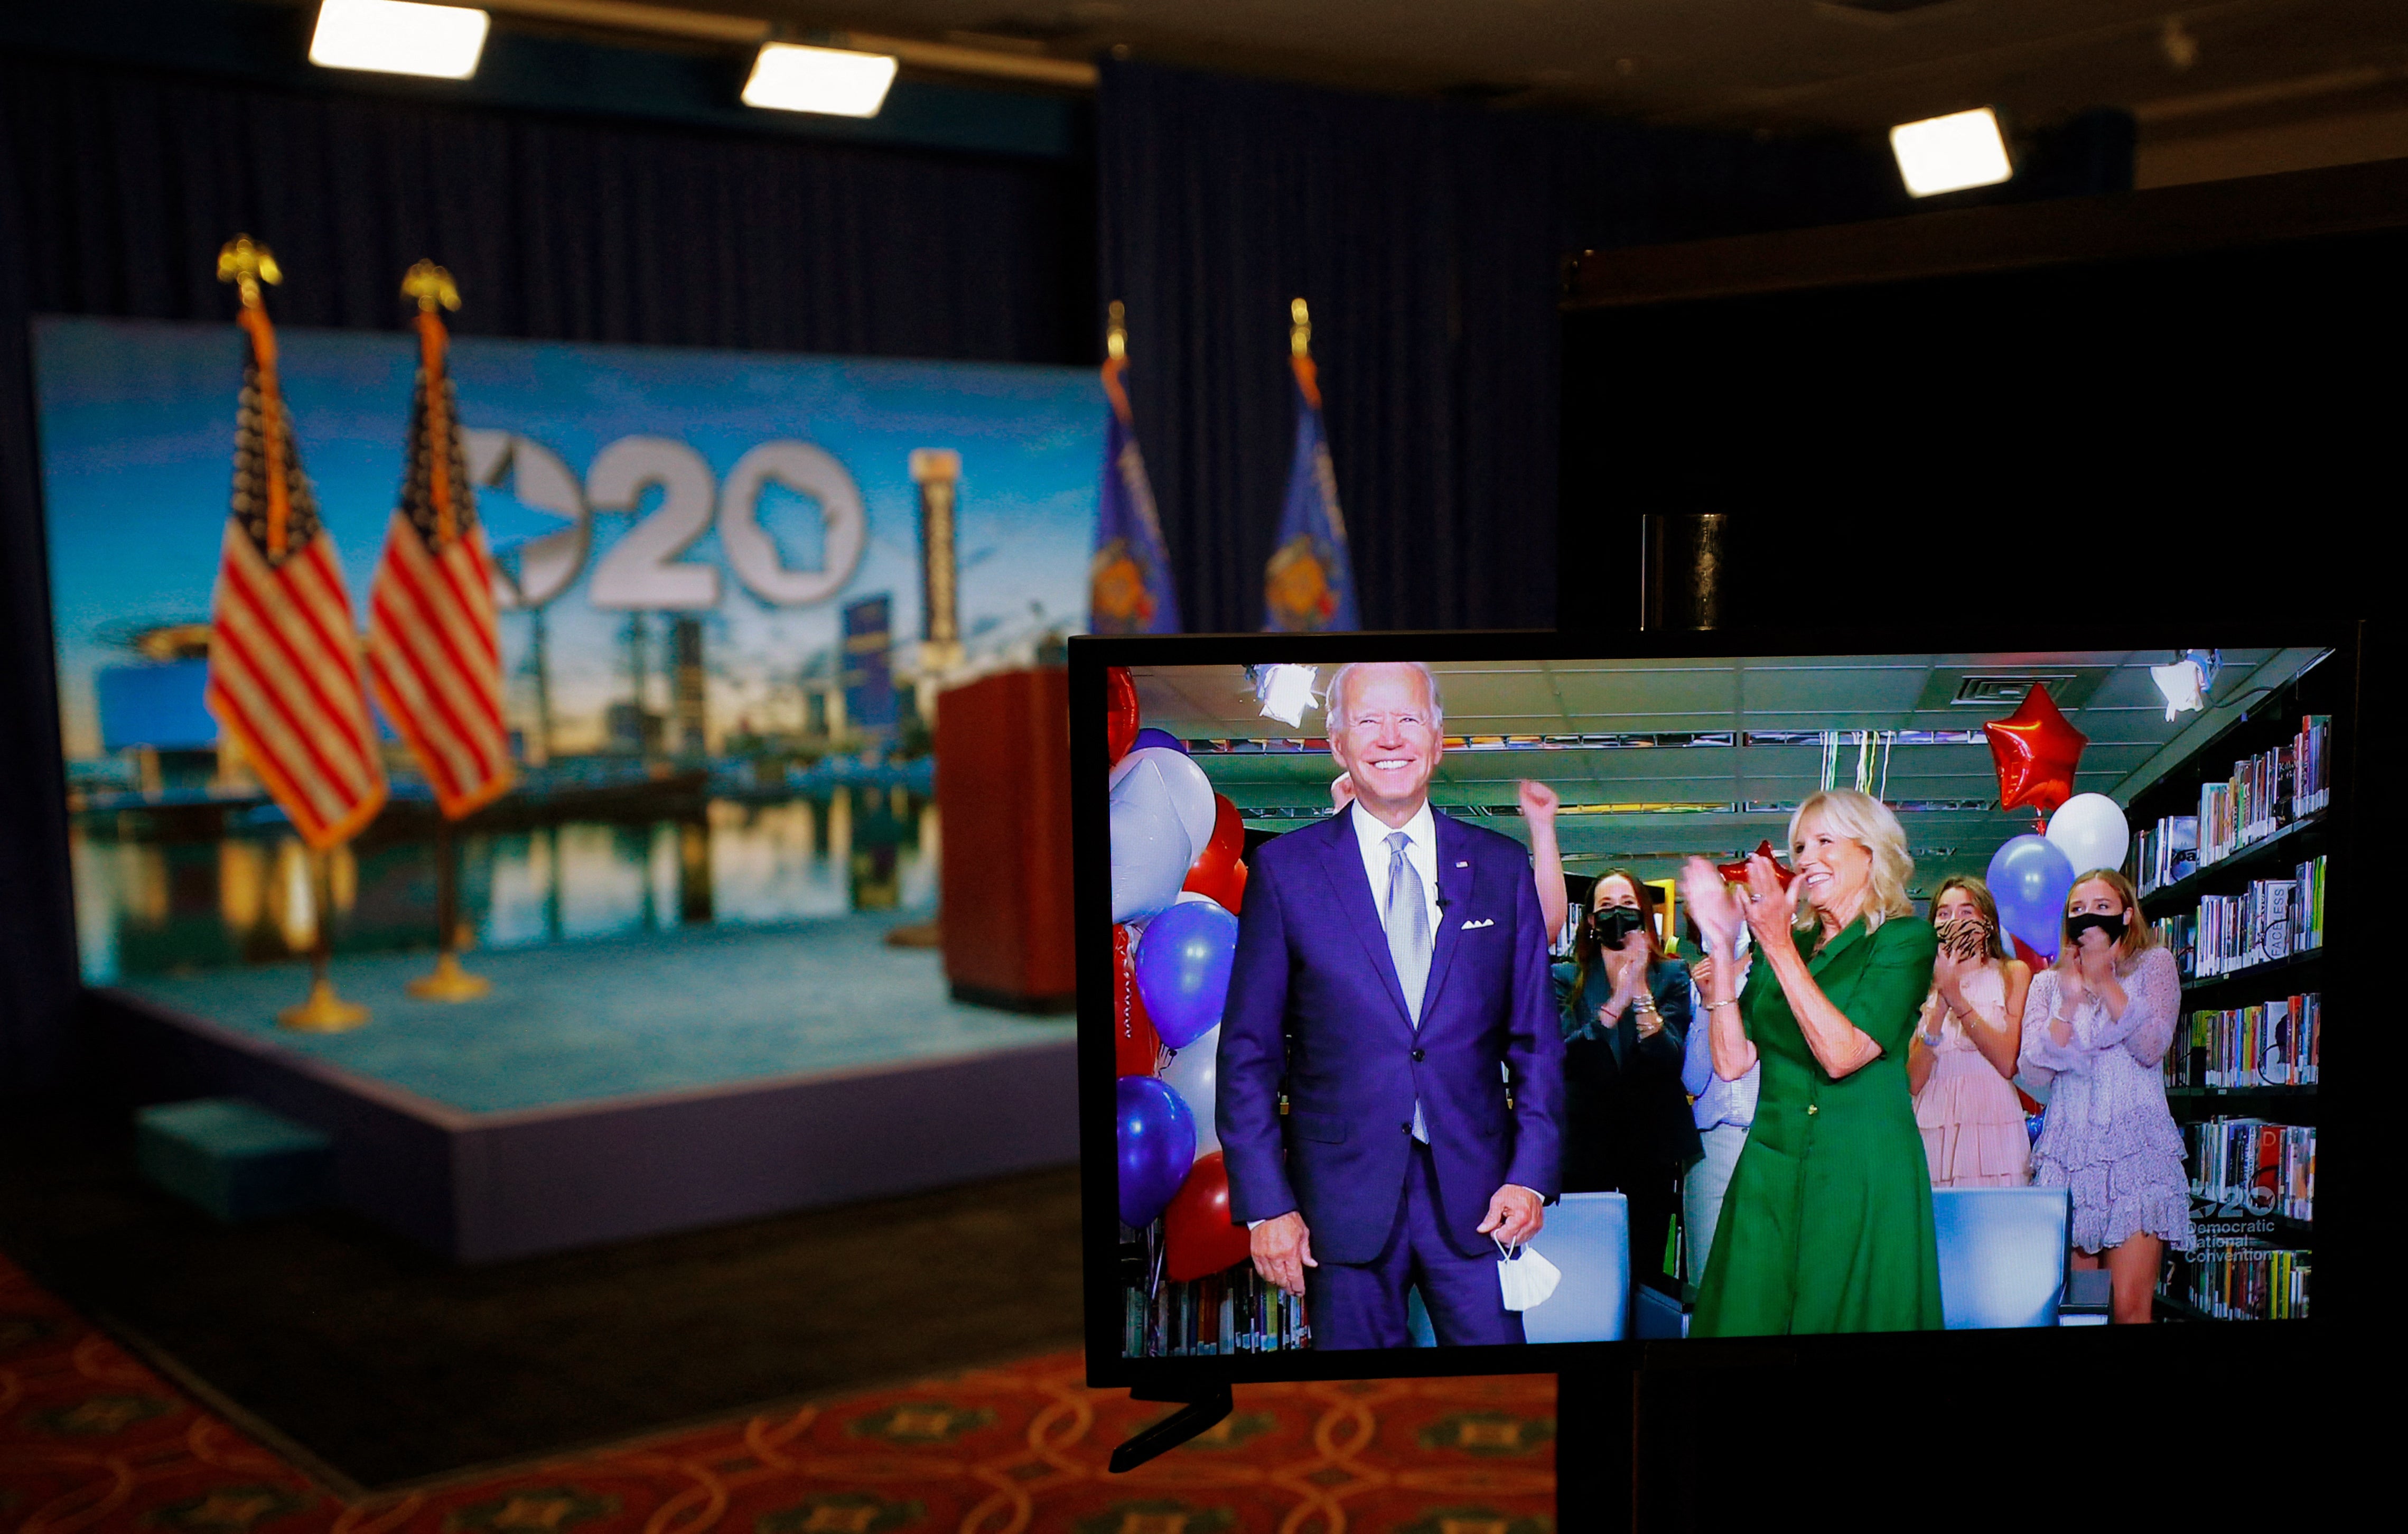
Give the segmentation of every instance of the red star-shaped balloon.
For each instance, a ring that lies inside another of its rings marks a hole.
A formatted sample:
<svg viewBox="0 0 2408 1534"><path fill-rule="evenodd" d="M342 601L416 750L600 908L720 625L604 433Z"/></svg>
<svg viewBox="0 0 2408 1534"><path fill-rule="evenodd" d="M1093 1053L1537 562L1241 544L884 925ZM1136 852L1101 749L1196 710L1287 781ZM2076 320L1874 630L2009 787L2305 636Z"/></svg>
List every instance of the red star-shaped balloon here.
<svg viewBox="0 0 2408 1534"><path fill-rule="evenodd" d="M1768 839L1761 841L1752 855L1764 857L1772 862L1778 882L1784 891L1796 878L1795 870L1781 863ZM1716 870L1727 882L1745 883L1748 877L1748 859L1743 857L1733 862L1716 865Z"/></svg>
<svg viewBox="0 0 2408 1534"><path fill-rule="evenodd" d="M2073 772L2088 738L2075 729L2049 696L2044 686L2034 685L2013 715L1983 724L1995 760L2002 810L2028 805L2043 815L2051 813L2073 795Z"/></svg>

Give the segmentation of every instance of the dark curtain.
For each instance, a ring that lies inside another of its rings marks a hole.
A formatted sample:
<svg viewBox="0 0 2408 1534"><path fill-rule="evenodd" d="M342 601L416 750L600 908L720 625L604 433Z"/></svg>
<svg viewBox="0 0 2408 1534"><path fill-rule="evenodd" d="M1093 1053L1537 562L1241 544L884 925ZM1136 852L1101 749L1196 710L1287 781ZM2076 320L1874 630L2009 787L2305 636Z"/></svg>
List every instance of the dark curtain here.
<svg viewBox="0 0 2408 1534"><path fill-rule="evenodd" d="M221 244L245 231L271 246L286 277L270 308L283 324L397 329L407 316L396 285L409 263L430 256L452 269L466 301L455 325L464 334L1030 363L1082 361L1094 353L1092 167L1083 163L990 160L449 108L387 98L308 95L18 54L0 57L0 1095L60 1080L77 981L26 321L36 313L222 320L232 308L213 271Z"/></svg>
<svg viewBox="0 0 2408 1534"><path fill-rule="evenodd" d="M1106 64L1099 91L1097 135L1102 296L1127 301L1133 406L1191 628L1253 629L1262 623L1262 569L1272 542L1294 431L1286 360L1290 298L1310 301L1331 446L1367 627L1549 626L1555 619L1559 264L1572 251L1856 219L1902 210L1887 155L1849 142L1775 140L1345 94L1126 64Z"/></svg>

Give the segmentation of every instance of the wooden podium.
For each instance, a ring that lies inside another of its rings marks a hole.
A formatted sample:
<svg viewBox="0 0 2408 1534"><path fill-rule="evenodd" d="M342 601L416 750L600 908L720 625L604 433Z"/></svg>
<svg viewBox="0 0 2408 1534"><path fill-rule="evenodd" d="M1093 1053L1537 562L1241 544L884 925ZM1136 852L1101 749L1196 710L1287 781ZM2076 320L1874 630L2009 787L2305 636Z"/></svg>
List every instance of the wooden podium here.
<svg viewBox="0 0 2408 1534"><path fill-rule="evenodd" d="M940 915L944 966L953 996L959 1001L1026 1012L1068 1012L1076 1003L1070 824L1070 746L1066 669L1046 667L993 674L941 693L936 711L937 793L940 817Z"/></svg>

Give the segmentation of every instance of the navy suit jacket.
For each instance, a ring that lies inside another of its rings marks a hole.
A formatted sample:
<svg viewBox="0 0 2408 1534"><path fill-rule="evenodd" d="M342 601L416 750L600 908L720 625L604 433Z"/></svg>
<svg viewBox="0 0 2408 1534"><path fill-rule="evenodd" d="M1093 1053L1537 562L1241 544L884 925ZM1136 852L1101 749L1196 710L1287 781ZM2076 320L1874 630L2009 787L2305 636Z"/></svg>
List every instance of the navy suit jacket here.
<svg viewBox="0 0 2408 1534"><path fill-rule="evenodd" d="M1476 1230L1498 1187L1519 1183L1551 1201L1558 1192L1563 1053L1541 913L1526 849L1504 835L1435 815L1440 911L1420 1028L1412 1024L1350 817L1362 811L1351 805L1342 813L1261 844L1252 859L1219 1045L1216 1122L1229 1177L1231 1217L1240 1222L1301 1211L1316 1260L1364 1264L1379 1254L1397 1218L1410 1161L1414 1102L1422 1103L1439 1183L1445 1235L1462 1256L1494 1250ZM1513 1107L1509 1111L1500 1065L1512 1070ZM1277 1111L1283 1076L1292 1111Z"/></svg>

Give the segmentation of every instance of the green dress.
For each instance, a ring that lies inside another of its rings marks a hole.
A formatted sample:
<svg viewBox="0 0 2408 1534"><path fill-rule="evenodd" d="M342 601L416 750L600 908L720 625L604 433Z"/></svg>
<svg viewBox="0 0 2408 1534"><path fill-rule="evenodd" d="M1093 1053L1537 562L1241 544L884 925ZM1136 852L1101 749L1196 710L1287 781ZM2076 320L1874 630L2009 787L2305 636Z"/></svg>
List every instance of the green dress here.
<svg viewBox="0 0 2408 1534"><path fill-rule="evenodd" d="M1731 1178L1689 1332L1693 1337L1932 1329L1942 1325L1928 1165L1914 1114L1906 1070L1909 1038L1930 985L1937 941L1931 925L1909 917L1889 919L1870 934L1860 918L1810 956L1809 967L1824 994L1884 1052L1850 1076L1833 1080L1813 1057L1770 963L1756 963L1740 999L1744 1025L1762 1062L1760 1097L1749 1137Z"/></svg>

